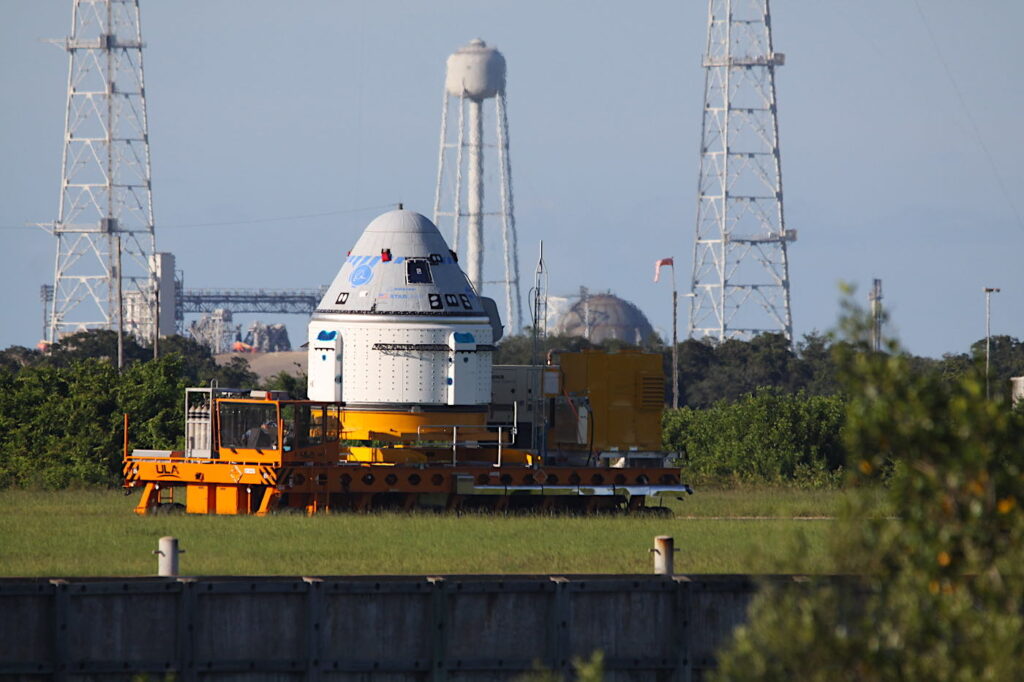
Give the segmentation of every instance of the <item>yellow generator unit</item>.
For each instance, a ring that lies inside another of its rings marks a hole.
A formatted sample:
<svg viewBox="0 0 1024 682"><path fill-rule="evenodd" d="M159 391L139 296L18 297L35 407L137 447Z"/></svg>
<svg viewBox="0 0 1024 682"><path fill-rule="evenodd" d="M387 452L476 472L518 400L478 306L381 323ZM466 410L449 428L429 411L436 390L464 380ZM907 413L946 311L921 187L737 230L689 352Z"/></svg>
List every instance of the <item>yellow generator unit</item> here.
<svg viewBox="0 0 1024 682"><path fill-rule="evenodd" d="M548 447L559 452L582 454L607 460L616 466L654 459L662 463L661 421L664 404L664 379L661 355L636 351L622 351L615 353L586 351L577 353L561 353L553 357L561 371L561 393L554 400L554 428L549 432Z"/></svg>

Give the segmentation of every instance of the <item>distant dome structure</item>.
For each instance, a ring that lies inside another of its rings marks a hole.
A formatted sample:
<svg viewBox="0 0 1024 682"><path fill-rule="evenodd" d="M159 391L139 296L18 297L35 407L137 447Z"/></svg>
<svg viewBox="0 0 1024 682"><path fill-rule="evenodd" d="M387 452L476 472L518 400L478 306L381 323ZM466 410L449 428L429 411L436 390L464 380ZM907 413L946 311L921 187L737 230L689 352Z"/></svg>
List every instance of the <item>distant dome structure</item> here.
<svg viewBox="0 0 1024 682"><path fill-rule="evenodd" d="M580 298L560 319L556 327L556 333L563 335L584 337L596 344L613 339L629 344L640 345L653 334L653 327L641 310L632 303L609 293L592 294L584 293Z"/></svg>

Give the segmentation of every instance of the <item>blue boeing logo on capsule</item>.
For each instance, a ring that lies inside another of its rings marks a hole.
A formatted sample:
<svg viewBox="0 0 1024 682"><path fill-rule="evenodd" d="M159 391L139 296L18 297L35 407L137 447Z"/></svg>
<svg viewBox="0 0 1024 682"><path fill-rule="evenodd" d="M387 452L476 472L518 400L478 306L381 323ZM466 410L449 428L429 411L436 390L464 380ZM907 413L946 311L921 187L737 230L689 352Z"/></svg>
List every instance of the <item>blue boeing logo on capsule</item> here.
<svg viewBox="0 0 1024 682"><path fill-rule="evenodd" d="M361 286L367 284L373 277L373 269L368 265L361 265L353 270L349 277L349 281L352 286Z"/></svg>

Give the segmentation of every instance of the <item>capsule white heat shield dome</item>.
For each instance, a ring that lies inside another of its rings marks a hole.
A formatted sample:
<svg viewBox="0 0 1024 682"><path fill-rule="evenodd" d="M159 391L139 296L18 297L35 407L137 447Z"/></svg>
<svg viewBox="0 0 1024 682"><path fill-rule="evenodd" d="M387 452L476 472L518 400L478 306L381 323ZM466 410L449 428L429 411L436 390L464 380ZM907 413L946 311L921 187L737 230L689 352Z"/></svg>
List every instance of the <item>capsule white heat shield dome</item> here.
<svg viewBox="0 0 1024 682"><path fill-rule="evenodd" d="M502 330L495 303L478 295L435 225L423 215L410 211L395 209L374 219L349 253L309 324L308 394L311 400L344 402L352 406L468 406L485 405L490 401L492 352Z"/></svg>

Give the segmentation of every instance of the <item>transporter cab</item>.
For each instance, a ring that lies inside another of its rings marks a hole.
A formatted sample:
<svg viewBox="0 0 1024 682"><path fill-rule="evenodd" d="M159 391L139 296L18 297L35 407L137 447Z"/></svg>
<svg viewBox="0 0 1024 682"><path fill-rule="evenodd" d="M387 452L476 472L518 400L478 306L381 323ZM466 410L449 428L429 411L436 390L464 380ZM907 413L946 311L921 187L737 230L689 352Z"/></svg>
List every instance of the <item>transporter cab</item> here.
<svg viewBox="0 0 1024 682"><path fill-rule="evenodd" d="M136 512L144 515L165 505L183 505L189 513L264 514L281 507L315 511L413 507L510 509L641 510L650 498L691 492L660 448L664 382L660 355L632 351L552 354L544 366L493 366L492 356L503 329L494 303L474 290L435 226L422 215L397 209L374 219L350 252L309 323L308 401L291 400L284 393L220 388L188 389L185 396L186 446L183 451L128 450L126 436L125 487L144 487Z"/></svg>

